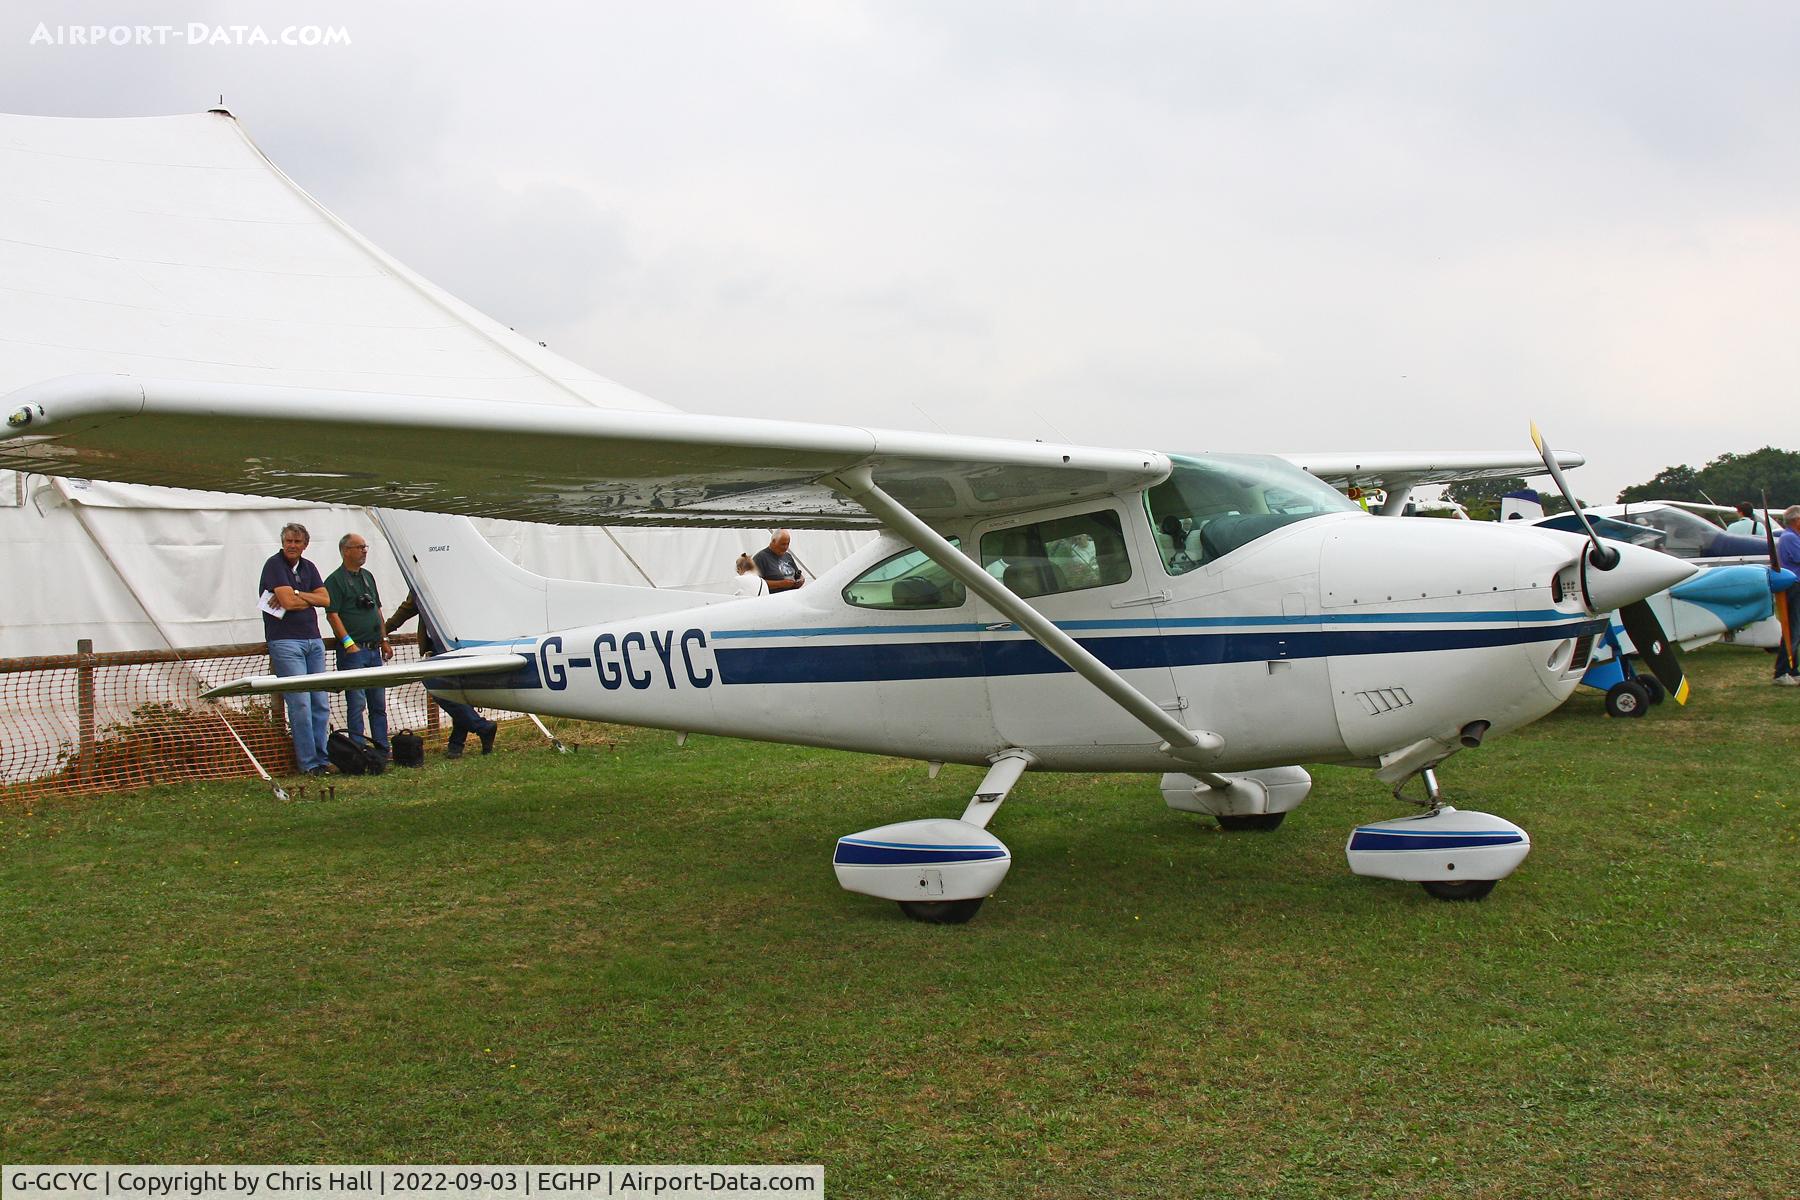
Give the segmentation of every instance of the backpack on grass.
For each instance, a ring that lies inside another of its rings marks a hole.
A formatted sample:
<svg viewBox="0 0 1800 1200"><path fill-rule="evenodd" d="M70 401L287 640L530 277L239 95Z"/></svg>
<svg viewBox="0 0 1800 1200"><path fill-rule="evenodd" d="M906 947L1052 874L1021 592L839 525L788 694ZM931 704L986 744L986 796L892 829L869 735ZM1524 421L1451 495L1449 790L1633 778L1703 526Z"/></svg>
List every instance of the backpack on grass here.
<svg viewBox="0 0 1800 1200"><path fill-rule="evenodd" d="M326 750L328 759L341 775L379 775L386 769L386 760L380 750L344 730L332 730L328 738Z"/></svg>
<svg viewBox="0 0 1800 1200"><path fill-rule="evenodd" d="M421 768L424 762L424 741L420 736L409 730L392 735L391 742L394 763L399 766Z"/></svg>

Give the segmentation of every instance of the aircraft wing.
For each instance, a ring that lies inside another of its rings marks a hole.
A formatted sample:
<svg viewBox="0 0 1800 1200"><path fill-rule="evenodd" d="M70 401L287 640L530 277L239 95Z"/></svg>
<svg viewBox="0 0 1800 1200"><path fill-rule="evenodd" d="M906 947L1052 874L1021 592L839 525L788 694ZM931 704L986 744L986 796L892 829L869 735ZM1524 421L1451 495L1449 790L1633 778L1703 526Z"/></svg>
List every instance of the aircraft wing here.
<svg viewBox="0 0 1800 1200"><path fill-rule="evenodd" d="M373 687L388 687L421 680L507 674L530 667L532 660L521 654L450 654L408 663L286 677L273 675L247 676L207 690L203 698L306 691L340 691Z"/></svg>
<svg viewBox="0 0 1800 1200"><path fill-rule="evenodd" d="M1535 453L1516 451L1484 452L1480 451L1388 452L1361 453L1285 454L1279 456L1340 489L1351 487L1393 489L1488 479L1527 478L1548 473L1542 460ZM1566 469L1584 465L1585 457L1574 452L1556 452L1557 462Z"/></svg>
<svg viewBox="0 0 1800 1200"><path fill-rule="evenodd" d="M1694 513L1716 524L1725 521L1735 520L1739 515L1735 507L1715 504L1680 500L1663 500L1654 502Z"/></svg>
<svg viewBox="0 0 1800 1200"><path fill-rule="evenodd" d="M668 412L618 410L108 375L74 375L31 384L1 399L0 468L44 474L185 487L322 502L579 525L607 524L862 527L876 524L863 509L820 481L839 472L869 464L876 483L926 521L1020 511L1142 487L1166 477L1170 461L1161 453Z"/></svg>

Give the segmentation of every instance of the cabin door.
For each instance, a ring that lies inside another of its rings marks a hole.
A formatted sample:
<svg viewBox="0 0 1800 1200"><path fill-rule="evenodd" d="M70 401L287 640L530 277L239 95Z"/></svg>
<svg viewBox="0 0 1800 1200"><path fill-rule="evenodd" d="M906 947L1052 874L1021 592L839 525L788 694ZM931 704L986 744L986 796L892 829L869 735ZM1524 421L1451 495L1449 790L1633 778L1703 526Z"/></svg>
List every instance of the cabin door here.
<svg viewBox="0 0 1800 1200"><path fill-rule="evenodd" d="M1131 514L1120 503L1089 504L977 525L969 549L980 565L1161 706L1177 710L1173 680L1158 635L1152 580ZM1096 747L1142 747L1160 742L1147 728L984 601L978 601L983 663L997 731L1007 743L1032 749L1091 750Z"/></svg>

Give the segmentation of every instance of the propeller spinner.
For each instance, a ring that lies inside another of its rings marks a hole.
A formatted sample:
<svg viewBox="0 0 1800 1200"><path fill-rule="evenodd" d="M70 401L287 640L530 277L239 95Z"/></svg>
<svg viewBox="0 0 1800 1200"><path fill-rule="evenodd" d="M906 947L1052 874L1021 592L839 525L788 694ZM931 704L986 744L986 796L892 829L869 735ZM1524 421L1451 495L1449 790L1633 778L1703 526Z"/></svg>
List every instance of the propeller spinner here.
<svg viewBox="0 0 1800 1200"><path fill-rule="evenodd" d="M1678 658L1654 611L1643 597L1655 589L1641 588L1636 577L1653 568L1634 562L1627 564L1621 547L1604 543L1572 492L1546 440L1533 421L1530 429L1533 442L1566 503L1585 527L1590 543L1581 572L1581 585L1588 608L1598 613L1609 612L1615 607L1640 659L1667 693L1679 703L1685 705L1691 691ZM1621 604L1611 603L1610 596L1635 597Z"/></svg>

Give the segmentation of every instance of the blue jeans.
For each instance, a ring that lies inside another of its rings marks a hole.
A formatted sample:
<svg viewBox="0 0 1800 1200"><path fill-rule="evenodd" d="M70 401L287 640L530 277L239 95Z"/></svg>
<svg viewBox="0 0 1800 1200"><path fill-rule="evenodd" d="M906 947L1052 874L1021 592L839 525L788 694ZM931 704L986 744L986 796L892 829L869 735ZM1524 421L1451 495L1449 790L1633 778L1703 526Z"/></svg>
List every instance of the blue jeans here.
<svg viewBox="0 0 1800 1200"><path fill-rule="evenodd" d="M388 733L388 722L384 688L373 687L362 689L347 689L344 693L347 707L346 728L359 741L368 740L385 755L391 755ZM338 671L383 666L383 659L379 648L362 647L353 652L337 651L337 667ZM364 724L365 709L368 717L368 735L365 739Z"/></svg>
<svg viewBox="0 0 1800 1200"><path fill-rule="evenodd" d="M329 734L329 695L325 692L294 692L285 694L286 712L299 769L304 772L328 765L326 745ZM269 659L275 675L283 677L322 673L326 670L323 640L315 639L280 639L268 643Z"/></svg>
<svg viewBox="0 0 1800 1200"><path fill-rule="evenodd" d="M451 718L452 728L447 740L447 746L459 750L464 747L470 733L475 733L479 738L496 729L495 723L482 715L473 707L463 703L433 696L433 700L442 711Z"/></svg>

